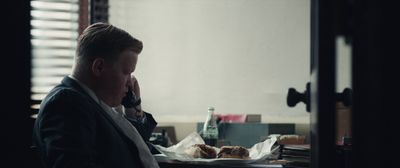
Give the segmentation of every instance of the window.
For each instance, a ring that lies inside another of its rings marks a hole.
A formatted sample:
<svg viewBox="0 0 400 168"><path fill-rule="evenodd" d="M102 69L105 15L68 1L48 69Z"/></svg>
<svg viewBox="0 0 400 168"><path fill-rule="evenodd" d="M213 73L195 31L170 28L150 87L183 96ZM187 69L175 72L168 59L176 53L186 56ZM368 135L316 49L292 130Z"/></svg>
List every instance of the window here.
<svg viewBox="0 0 400 168"><path fill-rule="evenodd" d="M79 0L31 0L31 32L32 54L31 96L32 104L32 109L36 111L39 107L41 101L52 88L61 81L64 76L71 73L75 52L79 26L78 20L79 18Z"/></svg>

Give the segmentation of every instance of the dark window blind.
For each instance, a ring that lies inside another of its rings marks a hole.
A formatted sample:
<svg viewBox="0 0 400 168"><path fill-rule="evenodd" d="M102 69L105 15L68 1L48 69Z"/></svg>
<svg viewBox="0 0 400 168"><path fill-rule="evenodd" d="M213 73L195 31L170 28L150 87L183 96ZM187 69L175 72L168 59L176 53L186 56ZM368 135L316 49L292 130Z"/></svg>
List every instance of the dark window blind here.
<svg viewBox="0 0 400 168"><path fill-rule="evenodd" d="M32 54L31 96L32 104L31 108L36 111L39 109L41 101L53 87L61 81L64 76L71 73L75 53L77 37L78 38L79 0L31 0L31 32Z"/></svg>

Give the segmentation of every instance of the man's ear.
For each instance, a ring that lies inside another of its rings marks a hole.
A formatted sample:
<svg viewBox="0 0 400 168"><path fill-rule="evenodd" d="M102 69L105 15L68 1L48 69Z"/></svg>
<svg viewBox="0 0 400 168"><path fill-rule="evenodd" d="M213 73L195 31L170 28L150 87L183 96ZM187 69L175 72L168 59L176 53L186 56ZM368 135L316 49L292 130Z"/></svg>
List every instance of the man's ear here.
<svg viewBox="0 0 400 168"><path fill-rule="evenodd" d="M91 70L95 76L100 76L100 75L103 71L104 70L105 62L103 58L96 58L92 63Z"/></svg>

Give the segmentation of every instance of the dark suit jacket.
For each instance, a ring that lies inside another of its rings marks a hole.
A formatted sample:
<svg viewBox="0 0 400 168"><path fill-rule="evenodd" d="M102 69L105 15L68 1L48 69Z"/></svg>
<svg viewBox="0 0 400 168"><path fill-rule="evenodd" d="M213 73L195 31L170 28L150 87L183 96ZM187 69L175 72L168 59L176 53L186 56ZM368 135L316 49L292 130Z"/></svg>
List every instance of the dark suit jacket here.
<svg viewBox="0 0 400 168"><path fill-rule="evenodd" d="M65 167L78 168L84 167L119 168L129 168L142 167L135 144L129 139L106 112L82 89L78 83L69 77L65 77L60 85L56 86L47 96L42 102L40 110L34 126L33 135L33 144L37 147L40 154L48 167L57 168ZM146 137L151 134L156 124L151 115L148 115L146 124L141 128L137 130Z"/></svg>

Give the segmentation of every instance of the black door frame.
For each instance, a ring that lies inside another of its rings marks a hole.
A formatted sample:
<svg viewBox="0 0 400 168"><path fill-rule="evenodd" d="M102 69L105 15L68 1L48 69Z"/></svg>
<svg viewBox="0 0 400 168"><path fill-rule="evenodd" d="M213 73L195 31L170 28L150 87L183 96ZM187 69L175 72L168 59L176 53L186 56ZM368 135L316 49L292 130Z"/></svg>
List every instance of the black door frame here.
<svg viewBox="0 0 400 168"><path fill-rule="evenodd" d="M310 115L311 155L311 168L331 168L335 167L335 116L335 92L336 86L335 63L336 59L334 21L334 12L333 1L329 0L311 0L311 82L310 101L311 111Z"/></svg>

